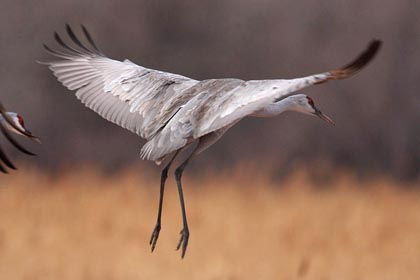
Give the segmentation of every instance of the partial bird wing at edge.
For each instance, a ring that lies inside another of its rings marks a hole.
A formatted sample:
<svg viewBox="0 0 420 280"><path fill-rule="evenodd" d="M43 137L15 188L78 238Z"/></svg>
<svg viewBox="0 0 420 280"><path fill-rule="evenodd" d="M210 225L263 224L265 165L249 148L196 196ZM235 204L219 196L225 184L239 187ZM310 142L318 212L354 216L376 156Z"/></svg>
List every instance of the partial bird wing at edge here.
<svg viewBox="0 0 420 280"><path fill-rule="evenodd" d="M9 133L6 127L3 126L3 123L0 122L0 130L9 142L19 150L24 153L31 155L35 155L27 150L18 143ZM32 137L33 136L26 133L26 132L22 130L17 126L15 124L10 118L7 114L5 109L1 102L0 103L0 113L4 120L12 127L24 135L28 137ZM16 167L3 150L1 146L0 147L0 160L8 167L15 170L17 169ZM3 167L0 162L0 172L8 174L7 169Z"/></svg>
<svg viewBox="0 0 420 280"><path fill-rule="evenodd" d="M17 126L8 115L2 103L0 101L0 113L1 115L8 124L16 130L25 136L29 138L32 138L35 137L29 134L28 133Z"/></svg>
<svg viewBox="0 0 420 280"><path fill-rule="evenodd" d="M137 65L127 60L119 61L108 58L98 49L85 27L81 27L90 46L86 47L76 36L68 24L66 28L68 36L76 47L66 44L56 32L55 39L62 48L62 51L56 51L44 45L48 53L62 59L46 63L61 83L70 90L76 90L76 96L88 107L96 112L104 118L147 139L152 138L190 98L182 93L199 82L180 75L150 69Z"/></svg>
<svg viewBox="0 0 420 280"><path fill-rule="evenodd" d="M373 40L368 46L354 61L343 67L335 70L300 78L292 79L270 80L254 80L248 81L228 94L224 94L214 100L213 106L206 106L204 111L199 114L202 117L197 122L196 128L194 132L194 138L198 138L209 133L222 128L256 111L273 102L278 101L292 95L297 91L315 84L320 84L332 80L344 79L353 75L359 71L369 63L375 56L379 50L382 42L378 40Z"/></svg>
<svg viewBox="0 0 420 280"><path fill-rule="evenodd" d="M18 127L8 115L2 103L0 101L0 113L4 120L14 129L23 135L29 138L37 138L30 134ZM36 155L32 153L19 144L10 134L7 128L5 127L0 123L0 130L9 142L19 150L24 153L30 155L34 156ZM12 167L7 164L10 168L16 169Z"/></svg>
<svg viewBox="0 0 420 280"><path fill-rule="evenodd" d="M0 124L0 130L1 130L3 134L10 143L20 151L28 155L34 156L37 155L31 152L26 149L15 140L10 134L8 130L4 126Z"/></svg>

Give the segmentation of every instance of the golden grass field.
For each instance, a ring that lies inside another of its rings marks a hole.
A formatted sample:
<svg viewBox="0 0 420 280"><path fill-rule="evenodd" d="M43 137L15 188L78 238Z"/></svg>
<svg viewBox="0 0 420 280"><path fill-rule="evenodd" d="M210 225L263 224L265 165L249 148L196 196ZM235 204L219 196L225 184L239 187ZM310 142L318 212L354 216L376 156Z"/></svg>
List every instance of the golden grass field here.
<svg viewBox="0 0 420 280"><path fill-rule="evenodd" d="M191 236L186 258L182 260L175 248L181 227L181 219L176 188L171 176L167 185L161 234L155 252L151 255L148 243L155 222L158 198L158 172L140 175L138 169L127 170L109 178L89 168L82 169L53 179L33 171L20 171L0 178L0 279L40 279L44 280L87 279L233 279L405 279L420 279L420 190L398 185L389 180L360 181L345 175L337 177L328 187L320 188L313 187L304 174L295 174L281 184L270 181L266 175L236 170L222 173L206 172L192 177L187 171L184 177L184 184Z"/></svg>

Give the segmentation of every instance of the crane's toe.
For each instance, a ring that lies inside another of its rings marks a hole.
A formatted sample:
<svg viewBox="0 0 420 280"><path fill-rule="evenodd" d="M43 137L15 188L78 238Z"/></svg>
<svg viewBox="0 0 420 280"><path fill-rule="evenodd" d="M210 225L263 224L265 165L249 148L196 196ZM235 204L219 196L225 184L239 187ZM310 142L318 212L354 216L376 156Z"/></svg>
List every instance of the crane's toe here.
<svg viewBox="0 0 420 280"><path fill-rule="evenodd" d="M182 249L181 250L181 258L184 258L188 244L189 236L189 229L187 228L183 228L180 233L181 236L178 244L176 250Z"/></svg>
<svg viewBox="0 0 420 280"><path fill-rule="evenodd" d="M157 223L152 233L149 244L150 244L151 248L152 253L153 252L155 248L159 235L161 227L162 226L158 223Z"/></svg>

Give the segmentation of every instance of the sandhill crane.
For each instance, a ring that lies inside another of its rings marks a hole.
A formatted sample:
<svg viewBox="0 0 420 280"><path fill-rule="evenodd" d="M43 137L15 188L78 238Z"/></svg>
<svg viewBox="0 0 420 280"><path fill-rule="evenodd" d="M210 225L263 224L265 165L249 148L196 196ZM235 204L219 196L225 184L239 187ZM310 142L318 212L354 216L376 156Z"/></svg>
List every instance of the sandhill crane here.
<svg viewBox="0 0 420 280"><path fill-rule="evenodd" d="M188 146L196 142L195 147L185 160L176 168L175 173L181 207L183 223L177 250L181 249L181 257L184 258L189 238L189 233L181 180L183 172L191 157L203 151L213 144L231 127L246 116L269 117L277 115L285 111L290 110L317 116L328 122L333 122L316 108L312 99L302 94L295 94L299 89L328 81L347 78L358 71L371 61L380 48L381 42L374 39L364 52L351 63L339 69L295 79L257 80L246 81L238 79L212 79L200 81L179 75L146 68L127 60L119 61L108 58L97 46L85 27L80 26L87 42L83 43L67 24L66 31L73 44L65 43L58 33L54 33L55 41L61 46L59 51L43 45L48 53L60 59L56 61L45 62L62 84L70 90L76 90L76 95L81 102L107 120L112 122L137 134L148 141L142 148L140 154L142 159L155 161L158 165L168 158L168 162L161 172L160 192L157 221L150 240L151 251L155 248L161 227L161 216L165 183L168 171L176 156Z"/></svg>
<svg viewBox="0 0 420 280"><path fill-rule="evenodd" d="M10 135L9 130L15 133L29 138L35 141L40 142L40 140L36 137L28 130L25 128L24 121L22 116L16 113L12 112L7 112L0 102L0 129L7 140L19 150L24 153L30 155L34 156L35 155L23 147ZM9 159L0 146L0 158L6 166L12 169L17 169L13 163ZM7 169L0 164L0 171L4 173L8 173Z"/></svg>

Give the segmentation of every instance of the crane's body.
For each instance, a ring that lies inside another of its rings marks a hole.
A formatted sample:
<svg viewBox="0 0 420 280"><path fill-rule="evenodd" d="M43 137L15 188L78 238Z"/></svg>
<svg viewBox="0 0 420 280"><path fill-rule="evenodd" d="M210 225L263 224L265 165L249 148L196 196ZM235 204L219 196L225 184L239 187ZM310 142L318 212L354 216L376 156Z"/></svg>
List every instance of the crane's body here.
<svg viewBox="0 0 420 280"><path fill-rule="evenodd" d="M313 114L334 125L334 122L315 107L315 105L311 105L312 99L305 95L301 94L297 94L266 105L260 109L249 115L250 117L265 118L274 117L286 111L293 111L308 114ZM219 140L225 132L241 120L239 119L228 125L204 135L198 138L198 144L193 154L198 154L204 151ZM156 142L159 142L160 138L158 137L154 140L149 142L143 149L147 149L147 145L155 145ZM192 137L187 138L187 144L182 147L188 146L196 140ZM165 159L166 155L159 159L155 159L156 164L160 164Z"/></svg>
<svg viewBox="0 0 420 280"><path fill-rule="evenodd" d="M60 60L46 63L60 82L70 90L76 90L76 96L87 106L106 119L137 134L148 141L140 151L141 158L159 163L168 158L168 164L162 169L158 217L150 242L153 251L160 231L164 186L168 170L177 155L186 147L195 142L197 143L192 152L182 164L176 169L175 174L180 198L183 220L183 227L177 249L182 248L182 258L188 245L189 232L182 190L181 177L184 169L193 155L201 152L216 142L227 130L246 116L271 117L288 110L315 115L328 122L333 122L318 110L310 98L295 91L330 80L342 79L352 75L365 66L376 55L381 43L376 40L372 41L366 50L355 60L343 68L314 75L293 79L257 80L246 81L238 79L212 79L200 81L179 75L146 68L128 60L118 61L106 57L95 44L87 30L82 25L82 30L90 46L84 45L67 24L67 34L75 46L67 45L56 32L54 37L63 50L54 50L44 45L48 52Z"/></svg>

